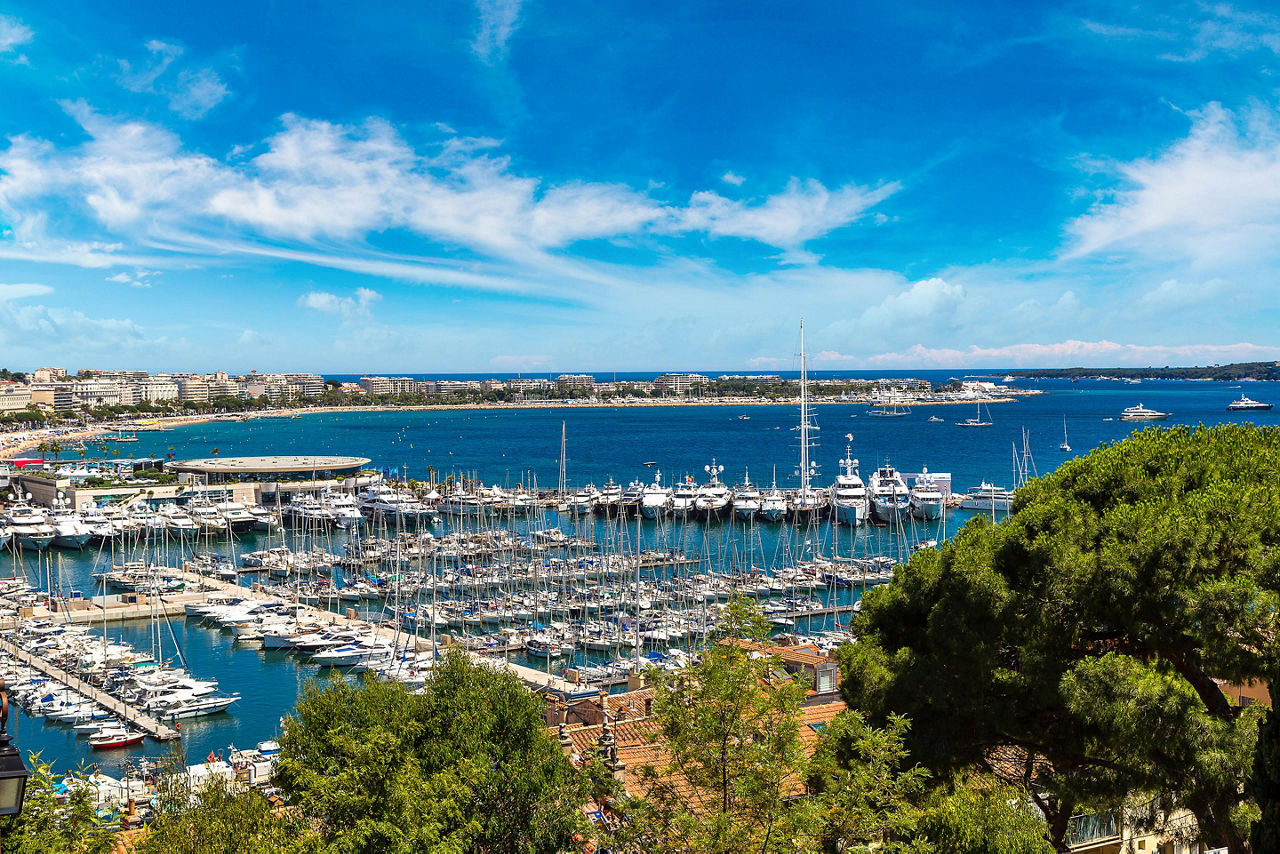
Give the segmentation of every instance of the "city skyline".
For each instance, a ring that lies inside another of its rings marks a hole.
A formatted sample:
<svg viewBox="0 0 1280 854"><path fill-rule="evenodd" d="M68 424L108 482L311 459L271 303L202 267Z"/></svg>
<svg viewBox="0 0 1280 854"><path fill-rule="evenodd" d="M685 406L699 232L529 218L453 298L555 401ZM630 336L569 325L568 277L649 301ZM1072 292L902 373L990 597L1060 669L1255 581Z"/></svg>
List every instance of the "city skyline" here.
<svg viewBox="0 0 1280 854"><path fill-rule="evenodd" d="M1051 6L772 4L656 5L630 11L594 5L482 0L415 7L200 5L0 4L0 337L8 368L103 365L161 371L315 371L326 374L401 373L418 364L440 373L795 369L801 315L813 370L1204 364L1275 359L1278 304L1269 272L1280 253L1280 122L1272 77L1280 64L1280 19L1256 5L1058 3Z"/></svg>

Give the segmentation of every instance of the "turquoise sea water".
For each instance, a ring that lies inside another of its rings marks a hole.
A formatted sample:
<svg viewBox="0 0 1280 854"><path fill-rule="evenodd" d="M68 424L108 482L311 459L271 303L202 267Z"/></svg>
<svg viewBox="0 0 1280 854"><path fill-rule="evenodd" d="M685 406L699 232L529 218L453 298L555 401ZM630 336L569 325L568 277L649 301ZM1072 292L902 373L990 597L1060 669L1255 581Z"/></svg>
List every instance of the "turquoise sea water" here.
<svg viewBox="0 0 1280 854"><path fill-rule="evenodd" d="M721 406L605 407L345 413L192 425L164 433L138 433L139 443L119 447L123 455L194 457L288 453L349 454L370 457L374 464L417 479L455 474L506 484L525 483L553 489L558 479L561 423L567 436L567 476L570 485L652 479L654 462L668 483L687 474L702 482L712 458L726 467L722 479L734 484L749 469L753 481L768 485L775 469L780 487L796 485L796 406ZM1271 424L1274 412L1229 414L1224 407L1242 394L1276 403L1275 385L1153 381L1136 384L1087 380L1018 383L1045 393L990 407L991 428L963 430L952 423L975 413L967 406L916 407L906 418L869 418L861 404L825 404L817 407L819 484L832 481L849 439L864 474L884 460L905 472L950 472L956 492L986 481L1012 486L1014 449L1026 428L1035 469L1044 474L1070 458L1146 426L1116 420L1121 409L1139 403L1173 414L1163 425L1249 420ZM289 654L237 647L228 633L176 618L171 629L195 676L219 678L222 690L243 695L229 714L183 723L184 746L193 760L234 743L243 747L277 734L279 717L290 709L302 683L318 669ZM640 532L644 547L678 547L710 557L712 563L745 558L767 563L787 547L832 550L832 533L825 527L808 531L763 527L754 535L728 525L691 525L679 530L645 524ZM84 760L101 762L106 770L129 753L93 754L65 727L16 714L9 721L17 744L65 767ZM881 528L863 528L854 536L845 528L837 547L841 553L898 553L902 545ZM61 554L61 585L91 593L90 573L105 556L89 551ZM155 641L147 623L110 627L109 633L149 650ZM962 525L967 514L957 513L940 526L909 530L909 540L944 535ZM1 557L33 580L38 576L35 557ZM601 522L584 523L598 542L620 536ZM266 545L253 538L220 549L242 552ZM165 626L160 639L165 655L172 656L174 644ZM165 748L149 743L137 752L156 756ZM1072 452L1061 451L1064 416ZM330 546L340 550L342 534ZM625 536L634 539L634 521ZM944 381L951 373L928 377Z"/></svg>

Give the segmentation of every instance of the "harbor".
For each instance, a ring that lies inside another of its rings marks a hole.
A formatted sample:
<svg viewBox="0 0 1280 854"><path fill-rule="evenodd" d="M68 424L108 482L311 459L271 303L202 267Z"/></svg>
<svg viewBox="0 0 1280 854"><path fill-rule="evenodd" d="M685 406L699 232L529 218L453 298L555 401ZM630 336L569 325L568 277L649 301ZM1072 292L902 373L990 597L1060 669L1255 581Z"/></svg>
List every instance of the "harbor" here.
<svg viewBox="0 0 1280 854"><path fill-rule="evenodd" d="M162 459L172 445L175 469L188 468L172 484L132 486L133 496L87 508L99 526L80 546L0 551L0 568L15 580L0 627L18 621L84 629L92 643L130 643L134 651L185 669L192 680L219 682L219 692L239 696L223 711L181 721L183 746L192 752L271 739L305 679L333 673L417 678L445 645L514 671L528 686L565 697L624 687L637 666L678 667L713 633L718 611L735 595L759 601L779 638L832 648L843 639L862 592L893 577L893 568L919 548L932 548L975 516L1002 518L1018 480L1048 469L1136 426L1117 420L1134 403L1130 387L1108 387L1083 395L1067 384L992 410L995 424L983 431L931 419L927 411L891 418L868 416L864 406L831 404L810 412L808 491L799 476L796 408L688 407L666 411L327 413L266 422L194 423L165 434L140 433L126 448L137 459ZM1203 385L1171 386L1172 393L1144 388L1147 405L1175 420L1233 417ZM15 720L25 743L67 758L102 757L68 726L22 715ZM339 642L327 656L275 646L303 629L322 627ZM263 613L227 621L190 612L220 597L263 606ZM48 465L50 483L70 497L78 468L94 469L94 460ZM269 476L238 459L299 458ZM783 510L773 519L762 511L776 478ZM341 646L366 645L370 661L351 663ZM881 511L875 510L872 479L890 481ZM326 456L357 458L357 469L324 468ZM147 755L162 741L117 750L125 756ZM911 509L911 491L919 480L923 503ZM336 436L360 436L360 444L335 444ZM447 470L434 462L441 455L458 461ZM1186 386L1204 397L1190 405ZM59 508L28 502L37 513Z"/></svg>

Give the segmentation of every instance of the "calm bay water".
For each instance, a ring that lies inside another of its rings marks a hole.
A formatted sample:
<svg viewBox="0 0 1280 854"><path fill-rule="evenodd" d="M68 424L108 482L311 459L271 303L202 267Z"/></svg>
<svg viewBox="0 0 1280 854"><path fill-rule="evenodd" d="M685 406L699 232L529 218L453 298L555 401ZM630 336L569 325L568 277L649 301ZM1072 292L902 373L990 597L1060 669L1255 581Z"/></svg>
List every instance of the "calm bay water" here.
<svg viewBox="0 0 1280 854"><path fill-rule="evenodd" d="M655 467L669 483L688 474L701 482L712 459L726 468L721 478L734 484L749 470L752 481L766 485L776 476L780 487L796 486L797 412L794 405L695 406L357 412L191 425L163 433L139 433L137 444L117 446L122 455L196 457L271 454L349 454L372 458L373 464L419 480L456 474L504 484L526 483L553 489L558 479L562 422L566 435L568 485L652 479ZM1122 408L1139 403L1173 414L1163 425L1252 420L1272 424L1274 412L1228 414L1225 405L1242 394L1274 403L1275 385L1145 381L1139 385L1108 381L1021 381L1017 385L1045 392L990 407L991 428L963 430L952 423L975 414L972 406L918 406L904 418L869 418L861 404L824 404L817 407L819 484L830 484L849 443L865 477L877 463L888 462L905 472L950 472L955 492L985 481L1012 486L1014 449L1026 428L1035 469L1045 474L1065 461L1144 426L1117 420ZM243 695L230 714L183 723L183 744L192 761L234 743L243 747L277 734L279 717L290 709L302 684L318 670L287 653L236 647L227 633L178 618L160 630L163 654L173 656L175 638L194 675L219 679L222 690ZM808 541L811 549L897 554L883 529L845 530L833 546L830 530L763 529L754 537L726 525L688 526L682 531L645 524L640 532L644 548L679 546L701 554L767 563L783 549ZM17 744L65 768L84 760L100 762L108 772L126 753L92 755L68 728L17 714L9 720ZM61 587L92 592L90 573L110 556L88 551L61 554ZM156 641L147 623L109 627L109 634L149 650ZM48 575L33 555L0 557L33 580ZM957 513L941 527L911 530L910 539L944 535L962 524L968 514ZM590 533L601 542L620 535L595 522ZM239 553L266 545L253 537L233 546ZM1072 452L1061 451L1064 418ZM140 752L155 756L165 749L149 743ZM944 382L952 372L922 374ZM331 545L340 550L342 534Z"/></svg>

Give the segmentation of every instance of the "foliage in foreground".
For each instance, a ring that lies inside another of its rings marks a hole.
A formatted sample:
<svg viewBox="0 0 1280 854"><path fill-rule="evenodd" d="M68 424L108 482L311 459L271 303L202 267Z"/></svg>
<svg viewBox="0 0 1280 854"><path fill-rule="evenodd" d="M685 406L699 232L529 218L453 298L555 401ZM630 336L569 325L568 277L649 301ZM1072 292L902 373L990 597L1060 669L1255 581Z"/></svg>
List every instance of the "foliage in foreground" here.
<svg viewBox="0 0 1280 854"><path fill-rule="evenodd" d="M543 700L527 691L513 676L473 663L462 653L452 653L437 667L420 696L397 684L382 683L370 677L355 687L339 679L324 685L309 683L285 729L276 781L305 814L321 820L324 850L336 852L556 852L570 848L574 837L586 829L580 807L587 797L586 778L574 770L546 729Z"/></svg>
<svg viewBox="0 0 1280 854"><path fill-rule="evenodd" d="M4 850L13 854L62 854L69 851L78 854L98 854L110 851L114 844L114 834L97 822L95 815L94 789L83 783L83 774L72 775L76 783L61 803L55 787L61 778L55 778L50 765L43 762L38 754L31 754L27 763L31 770L22 812L10 829L4 831L3 840Z"/></svg>
<svg viewBox="0 0 1280 854"><path fill-rule="evenodd" d="M1266 679L1276 668L1280 579L1280 430L1226 424L1212 429L1147 430L1073 461L1018 491L1013 515L997 527L977 518L941 549L917 553L892 583L867 595L857 627L861 642L842 651L844 696L879 725L897 713L911 717L910 754L936 773L998 765L993 757L1021 756L1027 787L1034 780L1059 845L1072 812L1116 808L1135 794L1155 798L1156 814L1182 807L1193 813L1204 839L1243 852L1255 807L1244 793L1251 772L1260 710L1233 707L1215 680Z"/></svg>

